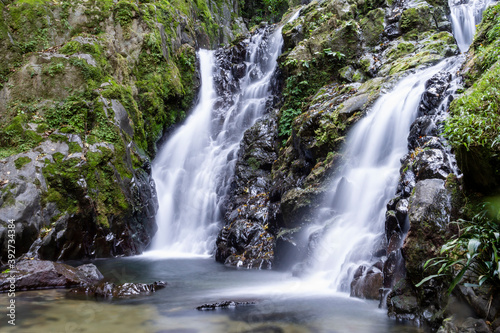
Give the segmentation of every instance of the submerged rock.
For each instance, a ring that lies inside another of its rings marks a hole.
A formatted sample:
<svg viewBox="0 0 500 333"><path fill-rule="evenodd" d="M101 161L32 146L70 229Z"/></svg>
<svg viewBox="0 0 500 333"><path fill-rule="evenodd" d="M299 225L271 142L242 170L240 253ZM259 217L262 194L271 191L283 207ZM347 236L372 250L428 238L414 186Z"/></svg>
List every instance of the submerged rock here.
<svg viewBox="0 0 500 333"><path fill-rule="evenodd" d="M11 290L11 284L15 284L15 290L49 289L52 288L63 288L89 285L97 282L104 278L96 266L92 264L83 265L75 268L65 264L48 261L23 259L15 264L15 269L0 274L0 292L5 292Z"/></svg>
<svg viewBox="0 0 500 333"><path fill-rule="evenodd" d="M148 295L166 287L167 283L162 281L157 281L151 284L137 283L127 283L116 285L113 283L105 282L100 284L80 287L70 290L69 293L75 295L82 295L107 298L125 298L140 295Z"/></svg>
<svg viewBox="0 0 500 333"><path fill-rule="evenodd" d="M227 308L233 308L237 306L253 305L257 303L253 301L243 301L245 302L239 301L221 301L223 302L211 303L204 304L202 305L197 307L196 309L201 311L206 310L213 310Z"/></svg>

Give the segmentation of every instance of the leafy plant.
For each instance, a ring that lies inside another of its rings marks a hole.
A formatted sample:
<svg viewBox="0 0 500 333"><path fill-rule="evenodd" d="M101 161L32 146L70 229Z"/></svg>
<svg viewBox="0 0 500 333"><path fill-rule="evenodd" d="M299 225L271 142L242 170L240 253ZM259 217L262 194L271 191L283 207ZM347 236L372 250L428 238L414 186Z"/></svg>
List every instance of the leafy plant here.
<svg viewBox="0 0 500 333"><path fill-rule="evenodd" d="M484 203L480 212L474 216L471 222L460 220L457 222L458 226L463 228L457 237L449 241L443 245L440 253L442 256L428 260L424 265L424 269L435 267L439 267L437 273L426 277L416 285L418 287L428 281L437 277L446 276L453 277L448 289L448 293L451 293L456 286L463 281L466 276L472 283L464 283L465 286L474 287L481 286L484 284L489 284L493 286L500 286L500 211L497 206L488 203Z"/></svg>
<svg viewBox="0 0 500 333"><path fill-rule="evenodd" d="M338 61L342 60L345 56L344 54L338 51L332 51L331 48L326 48L328 49L324 49L323 52L325 55L330 56L337 59Z"/></svg>

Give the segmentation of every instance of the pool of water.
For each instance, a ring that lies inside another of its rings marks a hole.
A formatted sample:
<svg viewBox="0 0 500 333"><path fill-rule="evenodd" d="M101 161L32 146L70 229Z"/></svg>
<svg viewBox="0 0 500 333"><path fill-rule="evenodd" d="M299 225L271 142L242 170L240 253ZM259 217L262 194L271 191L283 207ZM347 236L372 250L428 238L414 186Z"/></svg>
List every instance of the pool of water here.
<svg viewBox="0 0 500 333"><path fill-rule="evenodd" d="M313 282L292 277L290 273L285 272L235 269L218 264L209 258L158 259L160 258L137 257L94 261L108 281L117 283L130 282L150 283L159 280L167 281L167 287L149 296L142 296L129 299L115 299L109 300L89 298L79 299L67 297L67 289L16 292L16 327L8 326L6 320L0 321L1 332L154 332L274 332L334 332L338 333L357 332L377 333L388 332L424 332L411 325L404 325L388 318L385 310L378 309L377 302L351 298L345 294L334 292ZM212 303L224 300L255 301L254 305L208 311L197 311L196 307L205 303ZM0 294L0 304L7 304L7 294Z"/></svg>

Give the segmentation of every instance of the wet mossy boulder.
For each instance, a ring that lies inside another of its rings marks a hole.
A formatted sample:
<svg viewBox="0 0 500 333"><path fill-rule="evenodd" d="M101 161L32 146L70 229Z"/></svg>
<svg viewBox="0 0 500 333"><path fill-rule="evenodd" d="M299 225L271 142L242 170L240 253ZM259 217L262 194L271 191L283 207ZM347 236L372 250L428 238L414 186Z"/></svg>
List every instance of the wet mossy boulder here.
<svg viewBox="0 0 500 333"><path fill-rule="evenodd" d="M415 284L425 277L423 270L423 266L427 260L438 255L441 247L446 242L446 230L448 226L451 209L451 193L445 186L445 181L441 179L428 179L417 182L414 191L409 201L409 206L408 215L410 226L408 233L403 246L403 255L406 261L406 267L409 279Z"/></svg>

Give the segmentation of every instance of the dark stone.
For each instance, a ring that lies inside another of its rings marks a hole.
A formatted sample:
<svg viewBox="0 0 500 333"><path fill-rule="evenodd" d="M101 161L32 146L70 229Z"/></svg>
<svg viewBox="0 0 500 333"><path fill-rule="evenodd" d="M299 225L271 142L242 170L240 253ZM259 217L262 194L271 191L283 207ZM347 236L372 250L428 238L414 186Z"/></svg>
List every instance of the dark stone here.
<svg viewBox="0 0 500 333"><path fill-rule="evenodd" d="M140 295L147 295L156 292L157 290L165 288L167 284L162 281L157 281L151 284L135 283L127 283L116 285L113 283L105 282L100 284L80 287L68 291L72 295L83 295L95 297L112 298L125 298Z"/></svg>
<svg viewBox="0 0 500 333"><path fill-rule="evenodd" d="M437 113L437 109L443 100L445 96L445 92L448 88L451 81L452 77L451 73L447 72L439 72L426 82L425 88L426 88L425 92L423 93L420 105L420 111L425 115L432 115Z"/></svg>
<svg viewBox="0 0 500 333"><path fill-rule="evenodd" d="M447 153L441 150L435 149L427 149L417 155L415 159L414 166L414 171L416 174L417 180L422 180L426 179L437 178L445 180L452 171L448 158Z"/></svg>
<svg viewBox="0 0 500 333"><path fill-rule="evenodd" d="M86 285L94 283L102 279L102 275L92 263L75 268L65 264L48 261L23 259L16 263L16 267L9 272L0 274L0 292L5 292L9 290L12 280L15 279L15 290L45 289L56 288L63 288Z"/></svg>
<svg viewBox="0 0 500 333"><path fill-rule="evenodd" d="M483 318L490 321L494 321L500 314L500 292L496 291L493 291L493 295L489 287L472 288L460 285L455 288L455 293L463 300L467 302L474 311L478 317Z"/></svg>
<svg viewBox="0 0 500 333"><path fill-rule="evenodd" d="M424 273L423 268L424 263L429 259L438 255L441 247L445 241L445 234L449 220L449 215L451 210L450 193L445 187L445 182L440 179L427 179L417 183L415 190L409 201L409 213L408 213L410 228L406 237L403 248L403 255L406 261L406 265L410 278L413 282L418 283Z"/></svg>
<svg viewBox="0 0 500 333"><path fill-rule="evenodd" d="M350 294L351 296L369 299L380 299L380 290L383 284L383 275L381 270L373 266L368 269L364 266L360 266L355 273L353 281L351 283L351 290Z"/></svg>
<svg viewBox="0 0 500 333"><path fill-rule="evenodd" d="M391 237L393 233L401 233L401 230L399 226L400 224L396 216L396 212L392 210L386 212L385 231L387 237Z"/></svg>
<svg viewBox="0 0 500 333"><path fill-rule="evenodd" d="M269 195L271 176L271 165L277 157L273 143L275 142L277 124L274 115L269 115L260 120L245 133L236 162L235 174L232 181L231 191L227 197L225 220L225 225L221 230L216 242L216 260L227 265L251 268L271 268L274 258L275 236L272 232L272 228L280 217L278 204L271 202Z"/></svg>
<svg viewBox="0 0 500 333"><path fill-rule="evenodd" d="M387 259L384 263L383 272L383 287L388 289L392 288L395 284L397 282L404 278L406 273L404 262L404 260L399 249L389 253Z"/></svg>
<svg viewBox="0 0 500 333"><path fill-rule="evenodd" d="M392 39L399 37L402 33L399 27L399 24L397 23L393 23L387 25L384 30L384 34L387 38Z"/></svg>
<svg viewBox="0 0 500 333"><path fill-rule="evenodd" d="M212 310L228 308L233 308L237 306L241 306L254 305L257 303L253 301L243 301L245 302L239 301L221 301L223 302L211 303L204 304L202 305L197 307L196 309L201 311L206 310Z"/></svg>
<svg viewBox="0 0 500 333"><path fill-rule="evenodd" d="M389 317L393 318L397 318L401 320L414 320L417 318L417 314L419 307L418 303L417 298L410 284L406 279L402 279L397 283L389 294L387 298L387 305L388 313Z"/></svg>

